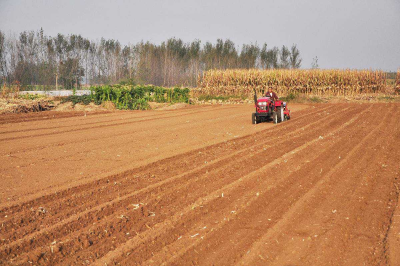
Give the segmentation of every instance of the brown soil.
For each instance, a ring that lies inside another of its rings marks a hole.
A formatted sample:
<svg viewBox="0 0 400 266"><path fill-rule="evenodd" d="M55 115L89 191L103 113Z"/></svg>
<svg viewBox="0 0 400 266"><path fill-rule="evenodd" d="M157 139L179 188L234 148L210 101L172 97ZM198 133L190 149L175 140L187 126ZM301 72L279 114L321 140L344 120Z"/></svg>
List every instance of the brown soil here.
<svg viewBox="0 0 400 266"><path fill-rule="evenodd" d="M0 225L0 264L15 265L73 265L78 264L115 265L387 265L400 265L398 196L399 198L400 150L400 104L336 104L292 105L292 120L276 125L267 123L256 125L250 123L251 106L244 105L195 107L161 112L153 111L114 112L84 116L80 113L58 113L66 116L47 118L33 114L19 120L15 117L0 116Z"/></svg>

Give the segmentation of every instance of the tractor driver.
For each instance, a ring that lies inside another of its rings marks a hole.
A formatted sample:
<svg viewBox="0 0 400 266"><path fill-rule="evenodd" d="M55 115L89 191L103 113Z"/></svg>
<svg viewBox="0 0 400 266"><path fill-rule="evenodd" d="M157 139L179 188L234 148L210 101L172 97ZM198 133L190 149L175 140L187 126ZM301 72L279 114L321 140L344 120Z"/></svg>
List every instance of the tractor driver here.
<svg viewBox="0 0 400 266"><path fill-rule="evenodd" d="M279 100L279 99L276 93L274 92L273 92L272 88L269 88L268 91L265 96L271 98L272 101L276 101Z"/></svg>

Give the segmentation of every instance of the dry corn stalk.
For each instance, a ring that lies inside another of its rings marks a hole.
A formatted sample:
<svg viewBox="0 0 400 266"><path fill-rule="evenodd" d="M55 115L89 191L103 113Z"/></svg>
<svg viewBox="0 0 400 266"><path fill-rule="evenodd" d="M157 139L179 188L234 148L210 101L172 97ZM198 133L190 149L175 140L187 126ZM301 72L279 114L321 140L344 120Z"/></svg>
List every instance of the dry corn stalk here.
<svg viewBox="0 0 400 266"><path fill-rule="evenodd" d="M353 95L363 93L372 93L384 91L386 84L386 74L382 71L360 70L292 70L280 69L266 70L252 69L248 70L238 69L230 70L212 70L204 72L198 79L199 89L194 91L194 96L207 95L230 96L248 96L252 94L254 89L259 93L262 93L270 87L280 95L287 95L291 93L300 93L317 95L336 96L343 95L341 96Z"/></svg>

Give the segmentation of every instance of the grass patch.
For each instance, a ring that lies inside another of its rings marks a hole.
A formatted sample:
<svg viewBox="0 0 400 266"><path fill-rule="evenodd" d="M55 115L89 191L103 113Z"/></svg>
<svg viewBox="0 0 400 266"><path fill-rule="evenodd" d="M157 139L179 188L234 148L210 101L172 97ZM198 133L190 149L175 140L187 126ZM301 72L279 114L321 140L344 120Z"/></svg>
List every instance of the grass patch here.
<svg viewBox="0 0 400 266"><path fill-rule="evenodd" d="M291 93L283 97L280 97L279 99L286 102L299 103L320 103L324 102L324 100L317 96L308 96L304 94L298 93Z"/></svg>
<svg viewBox="0 0 400 266"><path fill-rule="evenodd" d="M284 97L280 97L280 100L287 102L291 102L295 100L297 97L298 99L298 94L290 93L290 94Z"/></svg>
<svg viewBox="0 0 400 266"><path fill-rule="evenodd" d="M198 97L198 101L206 101L215 100L219 101L219 100L223 101L227 101L231 99L239 99L244 100L248 97L244 96L225 96L207 95L201 95Z"/></svg>
<svg viewBox="0 0 400 266"><path fill-rule="evenodd" d="M320 98L316 96L312 96L314 97L310 97L308 98L310 102L311 101L313 103L320 103L324 101Z"/></svg>
<svg viewBox="0 0 400 266"><path fill-rule="evenodd" d="M200 95L198 98L199 101L205 101L216 100L220 100L225 101L233 97L227 96L223 96L207 95Z"/></svg>
<svg viewBox="0 0 400 266"><path fill-rule="evenodd" d="M19 99L30 100L35 100L47 97L44 95L28 94L22 94L18 96Z"/></svg>
<svg viewBox="0 0 400 266"><path fill-rule="evenodd" d="M380 101L396 101L396 97L390 96L379 96L378 99Z"/></svg>

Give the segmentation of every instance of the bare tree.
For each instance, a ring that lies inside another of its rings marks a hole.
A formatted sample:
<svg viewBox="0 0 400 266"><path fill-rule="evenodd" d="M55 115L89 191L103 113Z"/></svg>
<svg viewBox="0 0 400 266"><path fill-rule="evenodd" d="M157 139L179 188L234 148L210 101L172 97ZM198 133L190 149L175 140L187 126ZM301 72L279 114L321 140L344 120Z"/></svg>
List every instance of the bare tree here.
<svg viewBox="0 0 400 266"><path fill-rule="evenodd" d="M284 45L283 45L279 55L280 62L279 64L279 68L281 68L286 69L290 67L289 56L290 58L290 52L288 48Z"/></svg>
<svg viewBox="0 0 400 266"><path fill-rule="evenodd" d="M312 69L318 69L319 67L318 61L318 57L316 57L318 56L314 57L311 65Z"/></svg>
<svg viewBox="0 0 400 266"><path fill-rule="evenodd" d="M300 53L296 45L294 43L291 48L290 59L290 65L292 69L297 69L301 67L302 58L301 60L300 55Z"/></svg>
<svg viewBox="0 0 400 266"><path fill-rule="evenodd" d="M300 53L294 44L290 51L284 45L281 50L275 47L269 50L266 43L261 48L256 44L243 44L240 50L233 41L218 39L215 43L207 42L203 45L200 40L187 43L177 38L170 38L159 45L148 42L142 42L132 45L122 45L116 40L102 38L100 41L91 41L79 35L68 35L58 34L54 37L47 36L41 28L38 32L26 31L14 36L7 36L0 31L0 73L2 82L9 82L18 81L24 88L41 86L47 88L61 86L65 88L79 87L82 83L91 84L102 84L117 83L129 79L129 84L138 83L148 83L156 85L173 86L177 85L196 86L197 78L202 72L211 69L250 68L259 68L268 69L281 67L286 68L299 68L301 63Z"/></svg>

